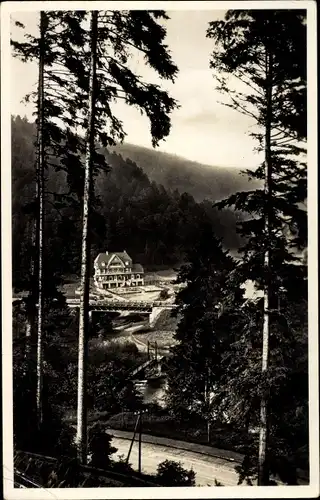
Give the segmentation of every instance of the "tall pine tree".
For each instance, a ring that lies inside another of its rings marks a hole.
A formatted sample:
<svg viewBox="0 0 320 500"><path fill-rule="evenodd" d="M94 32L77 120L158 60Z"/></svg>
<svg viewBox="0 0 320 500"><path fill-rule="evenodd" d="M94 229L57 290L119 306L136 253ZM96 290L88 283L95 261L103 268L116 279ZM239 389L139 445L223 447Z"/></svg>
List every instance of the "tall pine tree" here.
<svg viewBox="0 0 320 500"><path fill-rule="evenodd" d="M306 234L305 213L300 205L306 198L306 167L300 156L304 154L303 143L306 133L306 64L305 60L306 40L305 12L297 10L227 11L225 20L210 23L207 35L216 42L210 65L219 84L218 88L228 97L227 105L251 117L257 126L254 135L265 160L255 172L248 173L251 177L264 180L264 190L236 194L220 204L221 208L232 205L238 210L246 211L254 216L240 226L240 233L247 238L247 243L242 250L243 259L240 271L244 282L251 278L263 292L262 320L255 325L262 330L262 363L261 367L258 478L258 485L269 484L268 432L269 428L268 404L272 372L269 368L270 344L272 333L276 328L280 338L283 333L277 328L275 319L281 290L288 292L287 271L293 272L297 256L293 248L304 244ZM229 75L238 78L238 86L235 90L228 82ZM277 384L277 377L274 373L273 383Z"/></svg>
<svg viewBox="0 0 320 500"><path fill-rule="evenodd" d="M197 420L207 422L208 434L208 441L210 424L214 417L215 409L212 404L212 398L217 388L221 375L221 361L224 351L229 344L231 338L229 309L236 307L236 303L241 300L242 290L232 282L236 264L227 251L223 250L221 243L215 238L210 223L203 223L194 235L194 245L187 255L188 264L182 267L177 280L186 285L178 294L176 300L178 306L177 313L180 318L175 336L177 343L172 349L172 357L169 362L169 369L168 392L167 398L169 407L175 416L180 420L190 419L193 414Z"/></svg>
<svg viewBox="0 0 320 500"><path fill-rule="evenodd" d="M163 11L96 11L90 13L90 29L86 28L84 23L79 22L74 27L83 37L83 51L78 49L66 55L65 63L74 76L74 87L78 102L78 109L73 117L87 131L86 148L86 164L83 195L83 229L82 252L82 269L81 273L82 289L79 330L78 413L77 439L79 458L85 464L87 455L86 424L86 381L85 373L87 362L87 345L89 318L89 296L90 258L92 213L90 214L94 197L94 180L97 162L102 155L97 152L96 145L98 141L105 147L112 145L123 140L125 133L122 124L112 111L112 102L122 99L128 104L137 107L148 116L151 126L152 145L156 146L160 140L168 135L170 130L170 113L176 106L176 102L157 85L146 83L130 70L128 62L132 52L142 53L147 64L157 72L161 78L173 80L177 72L177 68L173 63L164 43L167 30L156 20L168 18Z"/></svg>
<svg viewBox="0 0 320 500"><path fill-rule="evenodd" d="M63 82L59 75L68 72L61 69L61 56L67 50L71 43L78 43L70 35L68 13L50 12L41 11L39 15L39 32L36 37L25 33L25 42L11 41L15 56L26 62L36 60L38 64L38 81L37 90L26 96L26 101L33 100L36 104L36 166L35 170L36 188L35 199L24 207L26 212L30 212L32 231L30 258L30 271L27 275L27 279L23 278L17 287L28 291L29 295L25 301L27 319L26 336L26 354L32 361L33 357L30 350L30 343L34 343L36 336L36 381L35 396L38 419L38 425L41 426L43 401L42 394L43 364L43 327L45 300L56 298L57 292L50 272L49 257L46 251L45 238L46 221L45 212L50 197L46 187L47 179L53 168L58 169L57 158L61 159L66 169L70 163L70 151L69 156L65 154L66 149L77 151L77 147L72 146L72 141L77 143L70 133L61 127L61 122L66 120L74 103L68 87L67 78ZM61 85L60 92L51 92L57 81ZM76 153L71 159L74 163L79 159ZM24 29L23 25L17 20L16 25Z"/></svg>
<svg viewBox="0 0 320 500"><path fill-rule="evenodd" d="M97 70L97 11L92 11L90 22L90 49L91 53L89 79L89 94L88 125L86 141L86 157L83 202L82 235L81 287L79 318L79 340L78 363L78 395L77 418L77 437L78 457L82 464L87 462L87 424L86 420L87 416L86 399L86 377L88 358L87 347L89 332L89 323L90 319L89 306L90 266L90 230L89 226L91 203L90 196L92 189L93 164L95 147L95 137L96 115L95 110L97 102L96 96L97 86L96 74Z"/></svg>

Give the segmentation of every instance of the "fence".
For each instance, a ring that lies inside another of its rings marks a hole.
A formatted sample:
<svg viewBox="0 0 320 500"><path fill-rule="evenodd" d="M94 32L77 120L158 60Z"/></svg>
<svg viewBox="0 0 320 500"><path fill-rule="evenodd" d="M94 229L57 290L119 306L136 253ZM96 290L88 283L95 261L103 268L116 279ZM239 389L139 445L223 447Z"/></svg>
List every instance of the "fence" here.
<svg viewBox="0 0 320 500"><path fill-rule="evenodd" d="M20 487L27 488L42 487L69 487L68 480L75 480L79 483L77 487L90 486L98 487L109 486L131 486L144 487L149 486L153 487L158 485L152 481L153 478L146 479L133 471L125 473L118 472L108 469L100 469L84 465L80 465L75 458L67 457L49 457L39 454L19 450L15 454L14 460L15 476L15 483ZM49 484L50 478L57 477L57 482L51 485Z"/></svg>

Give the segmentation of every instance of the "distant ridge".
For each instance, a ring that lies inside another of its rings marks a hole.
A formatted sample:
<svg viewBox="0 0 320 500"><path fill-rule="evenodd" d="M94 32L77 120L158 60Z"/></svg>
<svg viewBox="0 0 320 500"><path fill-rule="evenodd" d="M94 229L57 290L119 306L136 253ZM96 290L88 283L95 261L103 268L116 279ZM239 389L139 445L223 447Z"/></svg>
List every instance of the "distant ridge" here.
<svg viewBox="0 0 320 500"><path fill-rule="evenodd" d="M123 143L109 149L120 154L124 159L129 158L142 168L151 180L163 185L167 189L177 189L181 192L188 192L199 202L205 199L216 201L220 200L238 191L246 191L260 187L258 181L249 181L246 175L241 173L242 169L238 168L215 166L211 166L186 159L179 156L127 143Z"/></svg>

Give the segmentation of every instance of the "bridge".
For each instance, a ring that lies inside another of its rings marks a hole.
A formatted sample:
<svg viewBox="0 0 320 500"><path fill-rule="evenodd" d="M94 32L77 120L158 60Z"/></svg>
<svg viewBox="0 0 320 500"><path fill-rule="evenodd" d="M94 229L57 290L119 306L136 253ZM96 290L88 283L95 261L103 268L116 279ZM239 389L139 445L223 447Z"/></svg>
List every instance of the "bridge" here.
<svg viewBox="0 0 320 500"><path fill-rule="evenodd" d="M151 369L152 370L156 370L156 372L159 376L161 373L161 363L165 358L165 356L161 355L156 358L153 358L149 359L134 369L129 373L129 378L133 379L133 377L134 377L142 372L145 373L149 373Z"/></svg>
<svg viewBox="0 0 320 500"><path fill-rule="evenodd" d="M134 301L126 300L128 301L101 299L89 299L89 308L91 312L115 312L119 313L124 312L129 312L141 314L149 314L149 321L150 327L154 325L161 312L166 309L173 310L177 305L161 301ZM67 303L70 308L79 308L80 304L80 299L67 299Z"/></svg>
<svg viewBox="0 0 320 500"><path fill-rule="evenodd" d="M127 372L127 379L132 380L136 388L138 389L144 386L147 381L154 380L165 379L167 378L166 369L166 365L168 357L168 354L158 354L158 345L157 341L153 342L148 342L148 358L146 361L132 369Z"/></svg>
<svg viewBox="0 0 320 500"><path fill-rule="evenodd" d="M108 298L100 299L92 297L89 300L89 310L92 312L115 312L119 313L124 312L129 312L149 315L149 322L151 327L163 310L168 309L168 310L176 308L176 304L169 303L164 301L136 301L126 300L106 299ZM72 309L80 307L80 298L67 298L66 301L68 307ZM12 302L21 302L23 298L14 297Z"/></svg>
<svg viewBox="0 0 320 500"><path fill-rule="evenodd" d="M177 306L174 304L168 303L164 301L134 301L126 300L126 301L110 299L90 299L89 304L90 310L103 311L120 311L118 312L126 311L141 312L150 313L154 307L160 307L166 309L172 309ZM70 308L76 308L80 306L80 299L74 298L66 300L67 304Z"/></svg>

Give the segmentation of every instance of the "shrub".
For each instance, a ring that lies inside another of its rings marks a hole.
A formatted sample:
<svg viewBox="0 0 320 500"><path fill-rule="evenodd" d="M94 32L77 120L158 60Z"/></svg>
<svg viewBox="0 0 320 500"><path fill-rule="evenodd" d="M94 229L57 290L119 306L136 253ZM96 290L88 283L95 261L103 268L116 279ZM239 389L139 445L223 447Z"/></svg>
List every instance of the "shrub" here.
<svg viewBox="0 0 320 500"><path fill-rule="evenodd" d="M123 455L119 455L117 461L113 461L111 465L112 469L116 472L123 474L132 474L135 472L134 471L131 464L126 462L126 457Z"/></svg>
<svg viewBox="0 0 320 500"><path fill-rule="evenodd" d="M191 468L189 471L183 468L181 462L177 462L168 460L166 460L159 464L157 470L156 480L159 485L164 486L195 486L195 473Z"/></svg>
<svg viewBox="0 0 320 500"><path fill-rule="evenodd" d="M162 289L160 293L159 298L160 300L164 300L168 299L169 295L168 290L166 289Z"/></svg>
<svg viewBox="0 0 320 500"><path fill-rule="evenodd" d="M103 469L109 466L111 462L110 456L118 450L111 445L112 438L113 437L106 433L103 427L98 423L90 429L89 436L89 449L91 456L89 465L93 467L99 468Z"/></svg>

